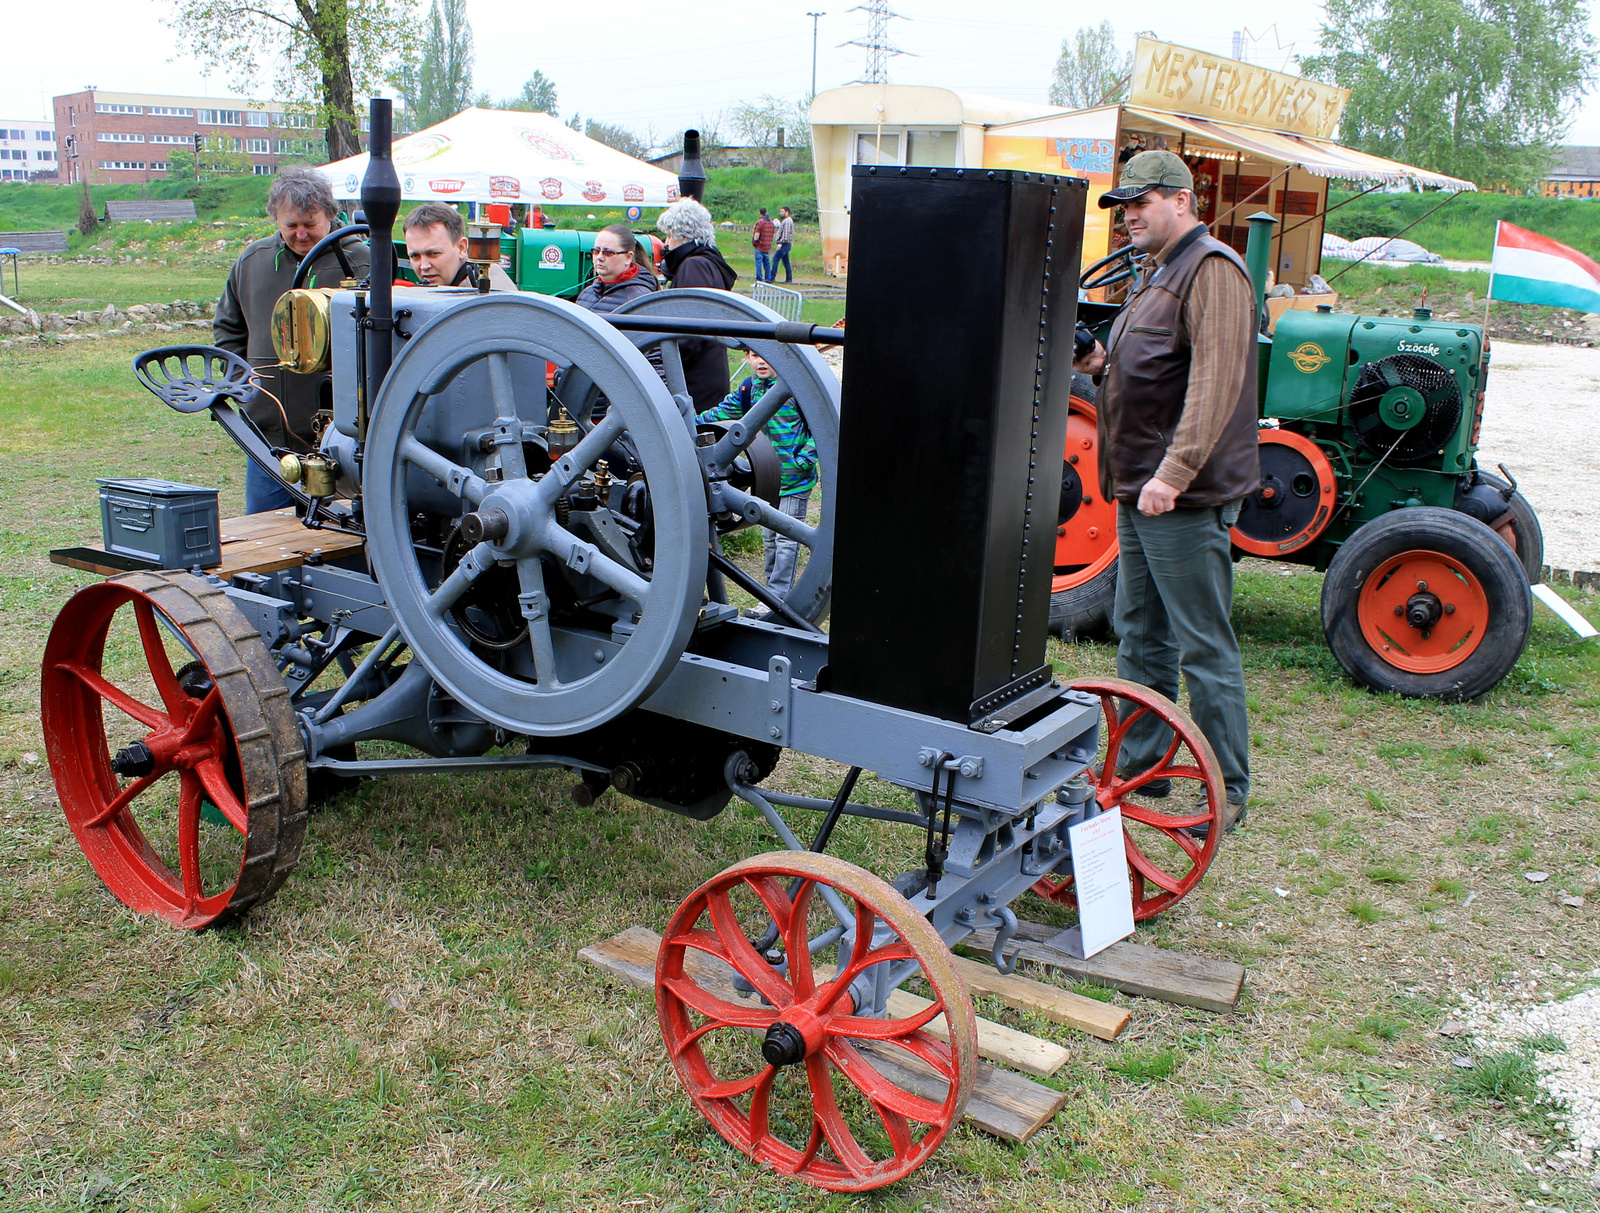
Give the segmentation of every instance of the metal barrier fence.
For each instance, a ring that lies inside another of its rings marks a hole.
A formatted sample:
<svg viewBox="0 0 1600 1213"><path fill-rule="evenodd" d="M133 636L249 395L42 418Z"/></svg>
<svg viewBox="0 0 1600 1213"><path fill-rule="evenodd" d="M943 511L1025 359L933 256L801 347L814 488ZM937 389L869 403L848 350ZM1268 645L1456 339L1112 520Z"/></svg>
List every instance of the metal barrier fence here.
<svg viewBox="0 0 1600 1213"><path fill-rule="evenodd" d="M766 282L757 282L752 287L751 296L753 300L770 308L791 322L800 322L803 297L801 292Z"/></svg>

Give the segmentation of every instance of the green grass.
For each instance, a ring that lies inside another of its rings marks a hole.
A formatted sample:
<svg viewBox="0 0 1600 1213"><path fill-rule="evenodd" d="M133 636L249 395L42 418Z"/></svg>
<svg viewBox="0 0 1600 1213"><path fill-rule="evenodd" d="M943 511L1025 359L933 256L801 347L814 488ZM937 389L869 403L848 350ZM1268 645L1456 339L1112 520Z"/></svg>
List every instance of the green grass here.
<svg viewBox="0 0 1600 1213"><path fill-rule="evenodd" d="M1600 251L1600 208L1587 201L1514 196L1485 192L1460 194L1446 202L1446 195L1435 193L1374 193L1347 204L1328 216L1325 229L1349 239L1394 235L1441 203L1446 204L1403 235L1447 259L1487 261L1491 254L1496 220L1503 220L1553 238L1592 256ZM1330 190L1328 201L1330 208L1354 195Z"/></svg>

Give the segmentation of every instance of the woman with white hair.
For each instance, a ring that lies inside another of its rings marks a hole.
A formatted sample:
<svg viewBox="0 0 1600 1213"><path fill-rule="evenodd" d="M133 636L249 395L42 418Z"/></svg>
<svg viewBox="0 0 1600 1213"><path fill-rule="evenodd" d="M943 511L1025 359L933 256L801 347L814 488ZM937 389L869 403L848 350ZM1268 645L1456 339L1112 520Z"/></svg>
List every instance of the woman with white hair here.
<svg viewBox="0 0 1600 1213"><path fill-rule="evenodd" d="M667 246L663 264L674 288L700 287L731 291L738 276L719 253L710 211L692 198L684 198L666 208L656 222ZM726 347L711 339L685 339L680 344L686 382L698 413L715 407L729 394L730 382Z"/></svg>

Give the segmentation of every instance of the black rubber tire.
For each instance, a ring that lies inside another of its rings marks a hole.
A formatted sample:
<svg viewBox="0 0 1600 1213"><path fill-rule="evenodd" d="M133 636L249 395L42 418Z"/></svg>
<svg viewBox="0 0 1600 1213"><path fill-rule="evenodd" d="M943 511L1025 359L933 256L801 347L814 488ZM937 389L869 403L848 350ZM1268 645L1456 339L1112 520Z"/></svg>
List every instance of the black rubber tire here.
<svg viewBox="0 0 1600 1213"><path fill-rule="evenodd" d="M1516 556L1523 567L1530 585L1540 584L1543 575L1544 544L1541 527L1535 511L1519 491L1514 493L1509 502L1512 518L1511 525L1517 541ZM1508 482L1496 475L1478 470L1477 479L1498 489L1510 488Z"/></svg>
<svg viewBox="0 0 1600 1213"><path fill-rule="evenodd" d="M1108 639L1113 636L1114 605L1117 581L1118 562L1114 561L1089 581L1051 595L1048 630L1066 643L1082 640Z"/></svg>
<svg viewBox="0 0 1600 1213"><path fill-rule="evenodd" d="M1496 686L1521 656L1531 631L1532 597L1522 565L1501 538L1486 525L1456 510L1428 507L1415 507L1394 511L1361 527L1340 547L1327 570L1321 600L1321 613L1326 640L1339 664L1354 681L1371 690L1411 697L1458 701L1476 698ZM1408 550L1432 551L1459 561L1480 582L1490 615L1486 634L1474 652L1456 667L1436 673L1421 674L1399 669L1374 650L1362 633L1357 606L1368 575L1390 558Z"/></svg>

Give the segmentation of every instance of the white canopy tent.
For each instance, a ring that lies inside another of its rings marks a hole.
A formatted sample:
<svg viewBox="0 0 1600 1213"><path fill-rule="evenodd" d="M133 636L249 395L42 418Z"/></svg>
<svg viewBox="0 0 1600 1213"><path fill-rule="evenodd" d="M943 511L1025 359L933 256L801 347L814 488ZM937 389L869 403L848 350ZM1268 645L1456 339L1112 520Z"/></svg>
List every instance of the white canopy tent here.
<svg viewBox="0 0 1600 1213"><path fill-rule="evenodd" d="M444 121L394 142L393 157L404 199L562 205L665 206L679 198L677 177L579 133L547 114L470 108ZM330 181L337 199L358 199L369 156L364 153L318 168Z"/></svg>

